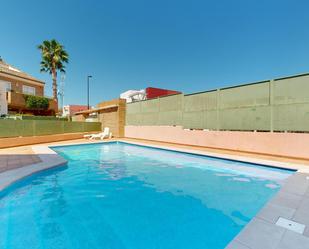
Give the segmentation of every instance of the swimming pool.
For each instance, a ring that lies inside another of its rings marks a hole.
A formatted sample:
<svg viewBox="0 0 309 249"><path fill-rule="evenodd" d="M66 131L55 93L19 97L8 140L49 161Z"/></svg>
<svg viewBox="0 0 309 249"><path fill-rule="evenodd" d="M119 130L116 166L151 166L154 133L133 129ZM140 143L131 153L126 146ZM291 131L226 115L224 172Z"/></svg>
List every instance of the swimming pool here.
<svg viewBox="0 0 309 249"><path fill-rule="evenodd" d="M16 183L0 193L0 249L23 249L27 248L58 249L96 248L111 249L211 249L224 248L274 194L279 190L282 182L294 172L232 161L115 142L109 143L53 147L55 151L68 160L68 165L35 174Z"/></svg>

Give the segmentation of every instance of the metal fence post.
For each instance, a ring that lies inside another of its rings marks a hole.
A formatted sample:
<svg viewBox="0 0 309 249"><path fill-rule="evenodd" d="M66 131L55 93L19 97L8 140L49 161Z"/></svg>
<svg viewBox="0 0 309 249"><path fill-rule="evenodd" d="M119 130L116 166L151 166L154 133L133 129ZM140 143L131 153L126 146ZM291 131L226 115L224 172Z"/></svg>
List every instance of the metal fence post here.
<svg viewBox="0 0 309 249"><path fill-rule="evenodd" d="M181 114L180 123L182 128L184 128L184 119L185 103L185 98L184 94L181 94L181 110L180 108Z"/></svg>
<svg viewBox="0 0 309 249"><path fill-rule="evenodd" d="M216 130L220 130L220 89L217 89L216 92L217 92L217 96L216 111Z"/></svg>
<svg viewBox="0 0 309 249"><path fill-rule="evenodd" d="M273 132L274 124L274 110L273 106L274 102L274 80L270 80L269 83L269 98L270 114L270 132Z"/></svg>

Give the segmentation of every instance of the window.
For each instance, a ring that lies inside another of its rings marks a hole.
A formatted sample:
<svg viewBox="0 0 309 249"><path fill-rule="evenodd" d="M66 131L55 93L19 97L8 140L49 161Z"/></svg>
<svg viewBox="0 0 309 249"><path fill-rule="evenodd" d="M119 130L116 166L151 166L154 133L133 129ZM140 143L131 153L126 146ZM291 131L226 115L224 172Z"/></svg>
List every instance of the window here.
<svg viewBox="0 0 309 249"><path fill-rule="evenodd" d="M23 92L24 94L35 95L35 88L30 86L23 85Z"/></svg>
<svg viewBox="0 0 309 249"><path fill-rule="evenodd" d="M7 92L11 91L12 87L11 86L11 82L6 82L6 92Z"/></svg>

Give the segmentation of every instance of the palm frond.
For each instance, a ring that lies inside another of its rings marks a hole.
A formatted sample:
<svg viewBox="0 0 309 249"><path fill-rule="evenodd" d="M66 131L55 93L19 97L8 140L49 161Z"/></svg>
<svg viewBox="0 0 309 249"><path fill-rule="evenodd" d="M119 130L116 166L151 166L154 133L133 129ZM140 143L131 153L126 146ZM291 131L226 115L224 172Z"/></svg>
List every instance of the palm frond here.
<svg viewBox="0 0 309 249"><path fill-rule="evenodd" d="M65 73L65 64L67 64L69 60L69 56L67 52L65 51L64 46L54 39L50 40L45 40L39 45L37 47L41 52L40 72L48 72L53 75L53 85L55 86L54 97L56 100L57 98L57 81L56 83L57 75L57 71L59 71L63 73Z"/></svg>
<svg viewBox="0 0 309 249"><path fill-rule="evenodd" d="M64 64L68 63L69 59L69 54L65 51L64 46L54 39L51 40L45 40L39 45L37 47L41 52L42 57L41 68L45 68L42 70L45 72L49 71L50 72L54 70L64 70L65 68Z"/></svg>

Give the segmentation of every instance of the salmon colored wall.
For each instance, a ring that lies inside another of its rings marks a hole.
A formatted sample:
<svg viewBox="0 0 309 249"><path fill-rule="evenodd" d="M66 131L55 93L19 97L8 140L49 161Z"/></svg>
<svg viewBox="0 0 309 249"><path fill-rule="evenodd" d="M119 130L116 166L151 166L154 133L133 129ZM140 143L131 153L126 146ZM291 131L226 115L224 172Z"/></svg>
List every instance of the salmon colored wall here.
<svg viewBox="0 0 309 249"><path fill-rule="evenodd" d="M169 126L125 126L125 137L158 141L207 147L232 150L237 151L249 152L272 155L296 158L309 159L309 134L303 133L282 133L260 132L249 132L227 131L213 131L191 130L185 130L179 126L175 127Z"/></svg>

